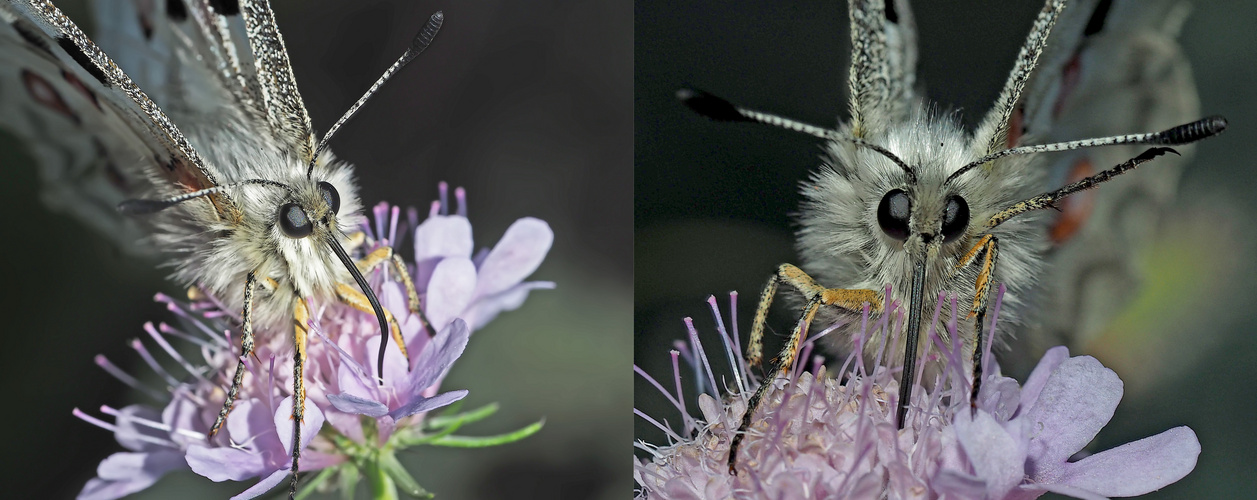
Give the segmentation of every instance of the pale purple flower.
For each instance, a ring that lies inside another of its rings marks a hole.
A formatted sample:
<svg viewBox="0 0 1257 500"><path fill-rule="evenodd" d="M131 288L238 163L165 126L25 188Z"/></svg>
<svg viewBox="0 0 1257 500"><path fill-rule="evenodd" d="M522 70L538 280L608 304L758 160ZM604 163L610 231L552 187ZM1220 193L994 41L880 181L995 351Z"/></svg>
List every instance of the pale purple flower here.
<svg viewBox="0 0 1257 500"><path fill-rule="evenodd" d="M376 357L381 340L375 316L336 301L310 302L311 320L304 377L306 396L301 441L301 472L334 472L366 466L358 473L379 475L366 483L385 486L375 496L396 497L398 487L413 497L423 491L396 460L395 452L411 446L467 443L480 439L481 447L520 439L540 429L539 423L507 435L478 438L446 435L467 418L484 418L484 407L472 417L454 416L430 427L425 414L466 397L468 390L440 391L441 382L468 344L472 323L481 326L502 311L517 308L531 289L553 287L547 282L520 283L539 266L553 240L548 225L537 219L518 220L494 248L471 260L470 223L466 220L465 192L457 189L458 215L447 215L445 183L441 184L441 201L434 204L429 219L420 225L416 216L402 229L416 236L416 249L468 249L464 252L429 252L419 265L409 266L426 316L441 318L433 338L417 314L411 314L404 289L391 266L381 266L367 276L370 286L399 323L410 362L390 340L383 374L377 373ZM187 468L213 481L245 481L251 484L232 499L248 499L262 495L289 476L292 466L292 351L290 336L259 331L254 358L248 359L240 394L223 430L211 440L205 435L220 409L238 359L239 311L224 310L214 297L199 296L189 304L161 295L157 296L180 321L181 327L145 325L150 338L183 373L171 374L139 340L132 343L142 359L164 379L165 391L145 386L100 356L97 361L107 372L164 404L163 412L142 405L100 409L114 424L74 409L77 417L112 431L126 450L108 457L98 468L98 477L88 482L78 498L98 500L116 499L149 487L168 471ZM375 210L375 230L366 226L367 243L355 251L360 255L396 242L400 209L382 203ZM189 348L175 349L172 338L196 348L197 357L184 357ZM310 489L331 475L321 473L304 485ZM463 320L462 314L476 318L477 324Z"/></svg>
<svg viewBox="0 0 1257 500"><path fill-rule="evenodd" d="M198 444L190 446L186 455L187 463L195 473L217 482L228 480L241 481L255 477L263 478L253 486L231 499L236 500L250 499L265 493L290 475L292 461L289 455L292 445L293 422L292 417L293 400L290 395L273 407L258 399L239 400L226 425L226 432L233 445L212 447ZM307 447L323 424L324 416L317 405L307 405L302 424L302 450ZM344 461L343 457L328 456L315 452L304 452L302 456L302 465L308 470L317 470Z"/></svg>
<svg viewBox="0 0 1257 500"><path fill-rule="evenodd" d="M553 282L523 282L541 263L553 243L553 232L543 220L527 217L515 221L492 250L483 250L474 255L471 226L466 216L466 195L460 187L454 191L458 206L452 215L446 198L446 185L441 183L441 200L432 204L428 219L417 226L415 242L416 281L425 283L424 291L429 287L444 291L430 299L426 311L429 318L439 330L457 317L462 318L475 331L493 319L498 313L519 308L531 290L554 288Z"/></svg>
<svg viewBox="0 0 1257 500"><path fill-rule="evenodd" d="M635 459L634 470L639 496L654 498L946 498L1031 499L1050 491L1087 499L1145 494L1179 480L1194 468L1200 448L1194 432L1183 426L1069 463L1110 419L1123 391L1118 376L1090 356L1069 357L1065 347L1050 349L1023 386L999 373L997 365L989 361L976 410L969 405L970 380L958 345L946 346L931 329L933 349L923 354L925 365L937 364L940 373L928 387L916 387L904 430L895 425L897 372L880 365L884 354L858 353L864 339L852 339L856 350L839 369L846 380L830 377L820 359L808 359L809 346L804 346L803 364L813 366L812 372L796 370L790 379L778 379L742 443L736 476L728 473L727 463L731 434L739 427L748 396L756 387L743 366L731 362L739 390L718 400L704 393L699 398L701 420L685 415L679 388L676 396L664 391L683 413L680 433L637 411L670 435L670 445L636 444L651 454L650 460ZM698 373L712 373L693 332L687 357L704 367ZM861 334L884 336L893 313ZM726 350L731 342L719 323ZM705 385L715 385L714 377L706 375ZM991 321L998 316L998 298Z"/></svg>

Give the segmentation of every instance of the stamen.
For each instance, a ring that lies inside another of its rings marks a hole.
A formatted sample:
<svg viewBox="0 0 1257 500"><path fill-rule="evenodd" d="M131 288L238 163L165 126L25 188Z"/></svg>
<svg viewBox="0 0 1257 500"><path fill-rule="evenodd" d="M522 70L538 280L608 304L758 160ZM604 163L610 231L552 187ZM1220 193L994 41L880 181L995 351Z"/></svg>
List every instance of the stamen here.
<svg viewBox="0 0 1257 500"><path fill-rule="evenodd" d="M455 196L457 203L457 215L467 217L467 206L466 191L462 186L455 188Z"/></svg>
<svg viewBox="0 0 1257 500"><path fill-rule="evenodd" d="M170 387L178 386L179 382L160 365L142 343L137 339L132 339L130 345L141 357L151 369L165 380L166 384Z"/></svg>
<svg viewBox="0 0 1257 500"><path fill-rule="evenodd" d="M745 393L746 391L735 355L733 351L725 325L719 311L715 297L712 294L707 300L716 322L718 334L725 349L729 364L734 373L734 377L738 388L738 393Z"/></svg>
<svg viewBox="0 0 1257 500"><path fill-rule="evenodd" d="M686 434L690 436L693 429L694 419L690 417L686 408L682 389L679 365L679 351L675 350L670 350L670 354L673 370L674 379L676 390L676 396L683 418L684 429Z"/></svg>
<svg viewBox="0 0 1257 500"><path fill-rule="evenodd" d="M98 354L94 358L94 363L112 376L131 388L139 390L158 401L164 400L166 396L163 392L148 387L113 364L103 355Z"/></svg>
<svg viewBox="0 0 1257 500"><path fill-rule="evenodd" d="M644 419L667 434L673 442L680 442L684 440L668 427L660 423L636 408L634 408L632 413Z"/></svg>
<svg viewBox="0 0 1257 500"><path fill-rule="evenodd" d="M657 389L661 393L684 415L685 413L684 406L668 392L664 389L660 383L635 364L634 363L633 368L634 373L636 373Z"/></svg>
<svg viewBox="0 0 1257 500"><path fill-rule="evenodd" d="M438 183L439 199L441 206L441 215L448 215L449 211L448 196L448 182L442 181Z"/></svg>
<svg viewBox="0 0 1257 500"><path fill-rule="evenodd" d="M693 325L692 318L687 317L683 319L690 336L690 340L694 347L694 353L697 359L705 370L712 390L718 397L719 391L719 387L717 384L707 357L704 351L696 330Z"/></svg>
<svg viewBox="0 0 1257 500"><path fill-rule="evenodd" d="M208 380L204 379L201 374L176 351L163 336L154 329L152 323L149 322L144 325L145 330L171 358L175 360L190 374L203 381L208 382Z"/></svg>

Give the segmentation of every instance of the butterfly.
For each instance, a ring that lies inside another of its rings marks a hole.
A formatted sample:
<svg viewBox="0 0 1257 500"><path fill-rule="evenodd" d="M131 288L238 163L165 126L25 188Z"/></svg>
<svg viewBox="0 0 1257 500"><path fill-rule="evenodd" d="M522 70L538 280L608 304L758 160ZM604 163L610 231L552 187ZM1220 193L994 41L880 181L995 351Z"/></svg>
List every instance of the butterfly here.
<svg viewBox="0 0 1257 500"><path fill-rule="evenodd" d="M849 80L849 118L833 130L738 106L700 90L682 89L677 97L695 112L716 120L766 124L824 139L823 165L800 185L804 200L797 218L800 265L782 264L764 287L752 326L748 357L752 364L762 363L762 342L769 309L780 288L796 291L804 299L800 318L768 373L776 377L789 372L810 324L819 316L846 322L825 339L839 352L867 306L874 317L887 313L896 302L907 308L907 320L892 351L903 359L896 419L901 429L907 421L923 330L922 319L934 312L933 298L944 293L959 297L958 335L968 353L975 381L971 397L978 397L993 283L1005 285L1000 321L1025 321L1036 338L1069 337L1083 330L1080 318L1096 324L1129 297L1134 270L1130 255L1149 239L1153 220L1170 197L1181 163L1163 161L1179 147L1218 134L1226 128L1226 120L1217 116L1190 121L1199 116L1190 72L1173 39L1186 12L1175 3L1049 0L1039 12L992 109L968 132L954 119L932 112L916 89L916 33L908 1L850 1L852 53ZM763 383L751 398L729 453L730 472L736 471L738 445L772 383ZM1145 171L1098 190L1091 189L1152 161ZM942 325L953 318L946 310L936 320ZM1104 301L1087 302L1108 293Z"/></svg>
<svg viewBox="0 0 1257 500"><path fill-rule="evenodd" d="M418 295L403 262L385 246L356 261L346 249L361 245L362 208L350 165L336 159L325 149L330 138L390 76L425 50L443 23L443 13L435 13L401 56L319 141L303 103L273 11L267 1L168 1L100 0L101 24L116 28L103 34L115 45L134 48L112 59L50 1L12 0L0 4L0 124L28 142L40 163L50 199L138 253L146 250L134 242L143 237L168 258L176 281L209 294L241 314L241 354L224 403L207 436L212 439L225 423L235 401L258 336L291 336L294 348L293 420L301 423L305 404L303 380L309 299L341 301L376 317L383 335L391 336L406 354L397 322L380 304L362 274L381 266L391 266L404 283L411 312L422 316ZM291 497L299 470L301 425L293 425ZM381 374L387 342L382 341L378 361ZM129 67L144 89L119 67Z"/></svg>

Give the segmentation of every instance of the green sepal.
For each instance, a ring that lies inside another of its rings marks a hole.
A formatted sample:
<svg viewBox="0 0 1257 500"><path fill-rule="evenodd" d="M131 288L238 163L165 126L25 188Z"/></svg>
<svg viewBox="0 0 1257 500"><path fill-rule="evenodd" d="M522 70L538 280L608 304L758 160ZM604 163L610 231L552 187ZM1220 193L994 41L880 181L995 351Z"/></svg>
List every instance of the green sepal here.
<svg viewBox="0 0 1257 500"><path fill-rule="evenodd" d="M423 489L401 464L392 452L382 452L379 457L379 468L387 474L403 493L411 497L418 498L434 498L433 494Z"/></svg>
<svg viewBox="0 0 1257 500"><path fill-rule="evenodd" d="M481 437L467 436L443 435L428 441L428 445L465 448L476 448L494 446L519 441L538 432L544 426L544 419L539 421L514 432L492 436L485 436Z"/></svg>
<svg viewBox="0 0 1257 500"><path fill-rule="evenodd" d="M367 478L371 496L375 500L398 500L399 498L395 482L382 466L378 458L366 460L362 469L363 475Z"/></svg>
<svg viewBox="0 0 1257 500"><path fill-rule="evenodd" d="M439 429L455 425L460 425L481 420L490 416L498 410L499 406L497 402L486 405L471 411L450 415L441 414L443 415L428 418L425 422L425 426L432 429ZM457 408L451 406L451 410L445 413L449 413Z"/></svg>

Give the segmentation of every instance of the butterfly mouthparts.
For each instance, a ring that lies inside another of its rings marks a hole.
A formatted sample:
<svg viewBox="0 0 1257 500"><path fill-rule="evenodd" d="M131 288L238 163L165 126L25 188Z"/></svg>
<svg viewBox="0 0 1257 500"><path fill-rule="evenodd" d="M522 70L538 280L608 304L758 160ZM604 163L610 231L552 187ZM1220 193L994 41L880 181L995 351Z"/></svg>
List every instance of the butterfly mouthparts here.
<svg viewBox="0 0 1257 500"><path fill-rule="evenodd" d="M384 360L389 337L389 327L381 305L371 288L355 264L334 236L328 236L328 244L342 263L349 271L369 301L380 325L382 338L378 355L378 374L382 378Z"/></svg>

